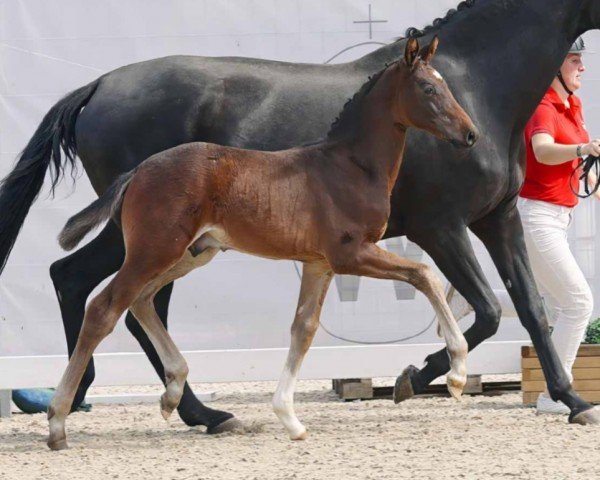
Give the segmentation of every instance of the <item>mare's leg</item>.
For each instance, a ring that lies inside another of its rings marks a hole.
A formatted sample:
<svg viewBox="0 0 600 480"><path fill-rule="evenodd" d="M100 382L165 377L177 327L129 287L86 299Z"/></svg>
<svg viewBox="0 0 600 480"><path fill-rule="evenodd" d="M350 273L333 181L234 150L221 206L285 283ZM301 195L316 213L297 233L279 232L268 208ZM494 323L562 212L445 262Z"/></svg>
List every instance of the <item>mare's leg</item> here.
<svg viewBox="0 0 600 480"><path fill-rule="evenodd" d="M474 252L465 226L452 229L438 229L433 236L431 230L421 237L414 238L417 242L431 257L449 281L465 298L475 311L475 323L465 331L464 336L467 342L469 351L497 332L501 314L500 306L486 279ZM450 365L447 347L426 357L426 364L421 370L411 365L397 378L394 400L399 402L423 391L427 385L435 379L449 371Z"/></svg>
<svg viewBox="0 0 600 480"><path fill-rule="evenodd" d="M581 413L575 421L594 423L596 414L590 410L591 406L579 398L570 386L551 343L543 303L537 290L531 273L524 243L522 228L518 212L514 206L494 212L470 227L486 246L497 268L505 282L521 321L528 330L537 349L542 352L545 376L553 378L553 388L558 388L559 396L552 398L561 400L572 409L571 419ZM474 254L465 228L445 230L435 236L427 235L417 238L417 242L432 258L448 279L473 307L476 314L475 322L464 334L470 350L496 333L501 315L500 306L484 276ZM422 391L433 380L450 370L446 348L426 357L426 366L420 370L412 366L408 367L396 383L404 385L404 391L410 390L410 394L395 398L400 401Z"/></svg>
<svg viewBox="0 0 600 480"><path fill-rule="evenodd" d="M124 266L117 275L101 293L90 302L86 310L80 335L73 353L69 361L68 366L58 386L48 411L49 429L48 445L51 449L56 450L67 448L65 421L71 407L79 383L95 349L98 345L113 329L119 317L140 293L145 282L144 276L136 273Z"/></svg>
<svg viewBox="0 0 600 480"><path fill-rule="evenodd" d="M473 226L472 230L484 242L509 293L522 323L529 333L541 363L546 380L548 390L553 400L560 400L571 409L570 422L585 424L592 423L600 423L600 411L581 399L573 389L552 342L542 301L532 275L526 250L523 230L519 213L513 201L511 205L493 212Z"/></svg>
<svg viewBox="0 0 600 480"><path fill-rule="evenodd" d="M336 266L334 261L334 272L341 273L359 275L383 279L390 279L408 282L423 293L430 301L440 321L447 346L447 351L450 358L450 372L447 377L448 389L452 396L458 399L462 393L466 380L466 367L467 343L454 318L446 301L441 281L427 265L408 260L380 248L374 244L369 244L362 247L355 255L342 259L342 263ZM399 394L406 395L400 389Z"/></svg>
<svg viewBox="0 0 600 480"><path fill-rule="evenodd" d="M306 429L299 421L294 411L293 398L297 377L303 359L311 344L318 327L321 308L333 275L331 271L323 264L311 263L304 263L301 288L297 309L291 332L291 344L286 363L272 401L273 408L276 414L285 427L292 440L301 440L306 438Z"/></svg>

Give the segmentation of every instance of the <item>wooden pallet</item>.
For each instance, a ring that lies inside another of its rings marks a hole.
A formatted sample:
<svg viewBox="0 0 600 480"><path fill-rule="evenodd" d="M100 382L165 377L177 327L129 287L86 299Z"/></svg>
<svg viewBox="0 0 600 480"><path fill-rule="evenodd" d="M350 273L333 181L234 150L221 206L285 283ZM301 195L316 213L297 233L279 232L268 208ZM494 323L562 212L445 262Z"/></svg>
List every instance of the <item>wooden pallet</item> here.
<svg viewBox="0 0 600 480"><path fill-rule="evenodd" d="M506 382L481 382L481 390L477 391L465 391L464 394L469 395L495 396L507 393L520 391L521 386L519 381L510 381ZM424 392L413 397L415 398L442 397L449 397L450 395L445 384L436 384L427 386ZM373 398L380 399L389 399L393 398L393 393L394 387L390 386L373 387Z"/></svg>
<svg viewBox="0 0 600 480"><path fill-rule="evenodd" d="M374 392L371 379L360 379L356 378L354 379L334 379L332 382L332 386L339 398L346 400L369 399L374 398Z"/></svg>
<svg viewBox="0 0 600 480"><path fill-rule="evenodd" d="M333 388L340 398L345 400L390 399L393 397L394 386L387 386L373 387L371 379L337 379L333 381ZM521 390L521 383L517 381L507 382L481 382L481 375L469 375L463 394L492 396L510 392L516 392ZM435 384L427 386L424 392L414 397L449 396L446 384Z"/></svg>
<svg viewBox="0 0 600 480"><path fill-rule="evenodd" d="M576 391L584 400L594 403L600 403L600 345L589 345L585 344L580 347L572 372L574 377L573 386ZM546 387L543 373L535 349L531 346L523 346L521 351L522 355L522 381L523 403L527 405L535 403L539 395Z"/></svg>

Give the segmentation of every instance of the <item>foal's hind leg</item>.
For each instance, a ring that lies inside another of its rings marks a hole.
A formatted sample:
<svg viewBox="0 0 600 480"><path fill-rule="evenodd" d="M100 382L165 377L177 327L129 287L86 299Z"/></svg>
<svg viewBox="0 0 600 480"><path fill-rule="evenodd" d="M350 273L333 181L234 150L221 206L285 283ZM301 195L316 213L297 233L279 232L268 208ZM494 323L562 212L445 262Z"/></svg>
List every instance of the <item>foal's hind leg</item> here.
<svg viewBox="0 0 600 480"><path fill-rule="evenodd" d="M87 297L101 281L116 272L121 267L125 254L122 235L115 223L110 221L97 237L88 244L70 255L53 263L50 268L50 275L54 285L59 304L67 342L69 358L75 349L84 318ZM71 409L76 410L84 399L88 388L92 384L95 374L93 357L85 370Z"/></svg>
<svg viewBox="0 0 600 480"><path fill-rule="evenodd" d="M164 367L165 379L165 391L161 397L160 404L162 417L166 420L179 404L189 370L186 362L162 323L154 307L153 300L156 290L149 292L144 292L133 304L130 309L145 331L157 352Z"/></svg>
<svg viewBox="0 0 600 480"><path fill-rule="evenodd" d="M321 309L325 296L333 275L329 269L322 264L312 264L304 263L301 288L296 314L291 330L292 338L287 360L272 401L274 411L287 430L292 440L301 440L306 438L306 430L295 415L293 403L293 397L297 376L303 359L311 344L319 324L319 320Z"/></svg>
<svg viewBox="0 0 600 480"><path fill-rule="evenodd" d="M179 263L167 272L151 282L143 291L130 308L135 317L142 326L159 356L164 368L166 392L161 396L160 406L163 418L167 419L178 405L184 392L184 387L188 373L187 363L162 323L155 309L153 300L157 292L165 285L185 275L192 270L206 264L218 253L218 249L208 248L194 259L188 252Z"/></svg>
<svg viewBox="0 0 600 480"><path fill-rule="evenodd" d="M380 248L374 244L368 244L360 249L353 257L351 261L344 259L340 267L335 268L335 261L333 262L335 272L366 276L376 278L398 280L408 282L423 293L430 301L439 319L447 346L451 369L447 377L448 390L453 397L459 399L462 393L466 380L466 367L467 343L446 301L442 283L428 265L407 260ZM345 252L340 252L342 256Z"/></svg>
<svg viewBox="0 0 600 480"><path fill-rule="evenodd" d="M86 310L83 324L77 344L48 410L49 432L48 446L54 450L59 450L67 447L65 427L65 421L73 401L78 386L95 349L98 345L113 329L120 316L138 295L144 283L140 280L135 280L131 275L127 275L124 267L102 292L90 302Z"/></svg>

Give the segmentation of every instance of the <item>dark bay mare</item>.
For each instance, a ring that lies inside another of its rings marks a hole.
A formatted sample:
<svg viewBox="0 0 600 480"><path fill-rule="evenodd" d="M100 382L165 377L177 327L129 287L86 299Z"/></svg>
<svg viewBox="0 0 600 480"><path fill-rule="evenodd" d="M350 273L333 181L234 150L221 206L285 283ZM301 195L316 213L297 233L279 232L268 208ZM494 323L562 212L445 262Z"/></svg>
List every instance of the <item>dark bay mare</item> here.
<svg viewBox="0 0 600 480"><path fill-rule="evenodd" d="M433 62L483 135L474 149L461 150L417 131L408 136L402 174L393 191L391 215L384 238L405 235L424 249L477 313L475 323L464 333L470 350L495 333L502 312L474 254L467 232L469 227L485 244L538 352L552 398L562 400L571 410L570 421L585 423L597 421L594 410L573 391L553 347L541 301L529 268L516 201L523 179L523 128L555 75L573 41L587 30L600 27L600 0L481 0L464 2L433 27L407 32L428 42L434 33L442 35L443 47ZM25 217L42 184L49 166L54 166L54 184L65 167L78 154L97 193L103 193L119 174L127 172L153 154L183 143L201 141L262 150L278 150L321 139L348 96L352 95L367 77L401 56L406 40L399 40L355 61L338 65L308 65L239 58L168 57L122 67L71 93L50 110L22 154L14 171L5 179L0 192L0 266L5 263ZM74 348L82 323L86 299L96 284L118 270L124 259L124 245L119 228L110 222L93 242L51 266L51 275L58 295L70 354ZM409 368L400 380L397 399L407 398L450 369L446 349L428 356L424 369ZM204 408L186 385L178 411L185 423L207 425L209 432L218 431L231 421L231 414ZM152 345L132 315L127 315L127 326L140 343L164 382L164 369ZM158 293L154 304L165 326L172 284ZM78 405L95 376L91 362L74 401ZM61 162L61 146L67 158Z"/></svg>
<svg viewBox="0 0 600 480"><path fill-rule="evenodd" d="M119 177L101 197L69 220L60 237L61 246L72 249L92 228L111 218L119 222L125 239L126 259L110 283L88 304L78 342L49 409L49 447L55 450L67 448L65 422L80 382L96 347L113 329L120 316L130 308L152 342L164 367L166 387L161 399L161 413L166 420L181 400L188 372L187 364L158 316L153 303L155 294L169 283L208 263L221 250L233 249L267 258L295 260L303 263L302 280L288 357L273 399L273 409L293 440L305 439L307 432L294 413L293 397L298 371L318 328L321 308L335 272L410 282L428 297L439 317L450 357L449 392L458 399L466 382L467 344L445 300L443 285L429 266L399 257L375 245L385 232L390 210L390 197L400 169L408 128L417 127L457 145L472 147L478 137L473 123L453 97L441 75L430 64L439 43L435 37L421 60L417 39L408 40L403 59L390 64L365 84L346 106L325 140L307 147L271 152L241 149L201 142L189 143L156 154L131 171Z"/></svg>

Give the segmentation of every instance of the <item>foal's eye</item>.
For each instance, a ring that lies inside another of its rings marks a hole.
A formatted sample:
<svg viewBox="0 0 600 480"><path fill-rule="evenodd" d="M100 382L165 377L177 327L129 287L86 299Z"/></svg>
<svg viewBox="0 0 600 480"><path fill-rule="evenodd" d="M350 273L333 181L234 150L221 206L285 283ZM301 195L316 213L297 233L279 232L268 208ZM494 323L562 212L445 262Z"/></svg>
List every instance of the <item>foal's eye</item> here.
<svg viewBox="0 0 600 480"><path fill-rule="evenodd" d="M424 89L424 93L429 96L431 96L435 94L436 92L435 88L431 85L427 85Z"/></svg>

